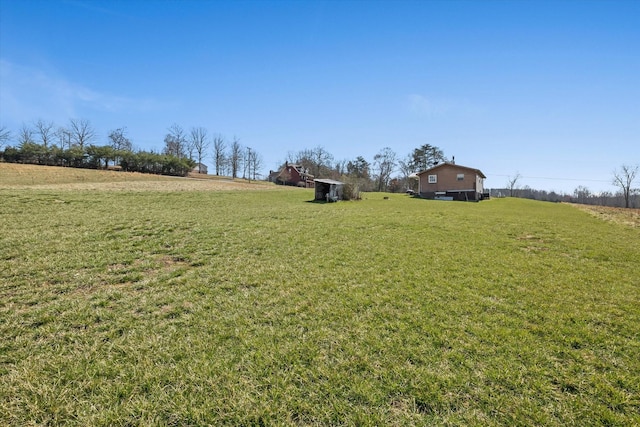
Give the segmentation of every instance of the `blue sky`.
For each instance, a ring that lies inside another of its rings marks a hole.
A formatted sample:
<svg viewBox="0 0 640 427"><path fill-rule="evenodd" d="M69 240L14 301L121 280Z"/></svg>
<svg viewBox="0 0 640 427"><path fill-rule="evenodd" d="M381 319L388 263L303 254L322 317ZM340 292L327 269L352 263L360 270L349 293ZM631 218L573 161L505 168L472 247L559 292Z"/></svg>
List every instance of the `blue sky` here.
<svg viewBox="0 0 640 427"><path fill-rule="evenodd" d="M310 1L178 1L0 0L0 123L14 130L39 118L65 126L71 118L88 118L99 134L97 142L106 144L108 131L125 125L137 148L161 150L167 128L176 122L186 129L199 125L260 152L266 172L277 167L289 153L322 145L337 160L362 156L371 162L375 154L388 145L402 158L423 144L437 145L458 163L481 169L487 176L487 187L503 187L509 176L522 175L520 183L538 189L572 192L579 184L596 191L611 190L612 171L624 164L640 164L640 1L481 1Z"/></svg>

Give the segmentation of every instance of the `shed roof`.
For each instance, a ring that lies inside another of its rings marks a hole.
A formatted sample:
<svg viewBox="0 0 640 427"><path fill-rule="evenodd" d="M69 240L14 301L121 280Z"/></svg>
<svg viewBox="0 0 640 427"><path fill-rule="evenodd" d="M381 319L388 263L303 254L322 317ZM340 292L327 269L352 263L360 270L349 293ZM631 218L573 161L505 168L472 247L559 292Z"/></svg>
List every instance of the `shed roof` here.
<svg viewBox="0 0 640 427"><path fill-rule="evenodd" d="M336 180L328 179L314 179L314 182L318 182L328 184L333 184L342 185L345 183Z"/></svg>

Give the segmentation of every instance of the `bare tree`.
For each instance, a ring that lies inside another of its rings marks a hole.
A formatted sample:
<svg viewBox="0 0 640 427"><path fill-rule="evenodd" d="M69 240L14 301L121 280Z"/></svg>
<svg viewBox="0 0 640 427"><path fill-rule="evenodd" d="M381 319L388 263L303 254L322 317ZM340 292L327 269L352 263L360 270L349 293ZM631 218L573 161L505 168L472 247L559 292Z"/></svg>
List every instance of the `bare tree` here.
<svg viewBox="0 0 640 427"><path fill-rule="evenodd" d="M108 137L110 142L110 146L113 151L112 153L113 157L114 164L120 164L121 160L120 154L124 152L129 152L133 151L133 146L131 141L126 135L127 131L126 127L122 127L116 129L109 132ZM108 157L105 157L107 165L108 163Z"/></svg>
<svg viewBox="0 0 640 427"><path fill-rule="evenodd" d="M294 153L289 152L287 155L287 161L301 166L303 170L307 172L315 175L315 177L319 177L320 170L320 166L315 163L313 150L309 149L305 149Z"/></svg>
<svg viewBox="0 0 640 427"><path fill-rule="evenodd" d="M343 160L336 161L335 164L334 169L337 175L340 176L345 175L347 172L347 165L349 161L347 159L343 159Z"/></svg>
<svg viewBox="0 0 640 427"><path fill-rule="evenodd" d="M292 163L296 163L298 159L298 158L302 152L296 153L292 151L288 151L283 162L281 163L284 164L285 162Z"/></svg>
<svg viewBox="0 0 640 427"><path fill-rule="evenodd" d="M251 179L251 175L255 181L258 175L258 171L262 168L263 161L262 157L259 153L254 150L250 150L249 155L249 160L250 170L249 179Z"/></svg>
<svg viewBox="0 0 640 427"><path fill-rule="evenodd" d="M11 139L11 131L5 126L0 126L0 149L5 144Z"/></svg>
<svg viewBox="0 0 640 427"><path fill-rule="evenodd" d="M318 146L312 149L304 149L294 154L290 152L287 155L287 160L298 165L302 166L302 168L317 177L318 177L324 174L328 174L331 169L332 163L334 158L332 154L328 152L323 146Z"/></svg>
<svg viewBox="0 0 640 427"><path fill-rule="evenodd" d="M54 122L46 122L40 118L34 125L35 127L35 133L39 135L42 145L47 149L54 136Z"/></svg>
<svg viewBox="0 0 640 427"><path fill-rule="evenodd" d="M191 138L190 134L186 139L184 144L185 150L185 157L186 157L191 160L194 160L194 152L196 151L195 146L195 140Z"/></svg>
<svg viewBox="0 0 640 427"><path fill-rule="evenodd" d="M592 194L590 190L585 186L579 185L574 191L574 198L576 199L577 203L584 204L588 204L589 198L591 198Z"/></svg>
<svg viewBox="0 0 640 427"><path fill-rule="evenodd" d="M379 153L374 156L374 167L376 171L377 190L382 191L386 190L392 173L396 166L396 153L389 147L384 147Z"/></svg>
<svg viewBox="0 0 640 427"><path fill-rule="evenodd" d="M248 180L251 181L251 169L252 165L251 162L252 154L252 150L250 147L246 147L246 154L244 155L243 162L243 178Z"/></svg>
<svg viewBox="0 0 640 427"><path fill-rule="evenodd" d="M405 187L412 190L417 190L418 185L416 180L410 178L411 175L416 172L415 166L413 163L413 158L410 154L403 160L398 160L398 166L399 170L402 176L402 180Z"/></svg>
<svg viewBox="0 0 640 427"><path fill-rule="evenodd" d="M117 151L132 151L133 148L131 140L126 136L127 131L126 127L122 127L116 129L109 132L108 138L110 142L110 146Z"/></svg>
<svg viewBox="0 0 640 427"><path fill-rule="evenodd" d="M630 197L634 189L632 189L632 185L638 173L639 166L622 165L620 171L617 170L613 172L613 184L619 188L620 188L625 202L625 208L629 208Z"/></svg>
<svg viewBox="0 0 640 427"><path fill-rule="evenodd" d="M328 152L325 148L321 146L316 146L311 152L312 159L314 168L314 176L319 177L323 169L329 169L332 161L333 161L333 155Z"/></svg>
<svg viewBox="0 0 640 427"><path fill-rule="evenodd" d="M517 174L513 177L508 177L507 187L509 188L510 192L510 197L514 197L515 191L516 190L517 190L518 181L519 181L521 177L520 173L515 173Z"/></svg>
<svg viewBox="0 0 640 427"><path fill-rule="evenodd" d="M34 130L26 124L24 122L18 133L18 139L17 141L20 146L27 144L31 144L35 143L34 138Z"/></svg>
<svg viewBox="0 0 640 427"><path fill-rule="evenodd" d="M165 147L164 152L167 154L173 155L180 158L186 157L186 144L187 140L185 130L179 125L175 123L168 128L169 133L165 137Z"/></svg>
<svg viewBox="0 0 640 427"><path fill-rule="evenodd" d="M202 161L204 157L206 151L209 147L210 142L207 137L207 130L203 127L192 127L190 134L190 144L193 148L197 156L198 169L199 173L202 173Z"/></svg>
<svg viewBox="0 0 640 427"><path fill-rule="evenodd" d="M89 120L85 119L71 119L70 122L69 130L71 134L71 139L74 144L83 149L85 145L91 143L96 137L95 131L91 125Z"/></svg>
<svg viewBox="0 0 640 427"><path fill-rule="evenodd" d="M236 178L238 174L240 168L242 157L242 148L238 138L234 136L233 142L231 143L230 150L229 161L231 170L231 174L232 178Z"/></svg>
<svg viewBox="0 0 640 427"><path fill-rule="evenodd" d="M168 155L179 156L182 150L180 145L174 138L171 134L167 134L164 139L165 146L163 152L163 153Z"/></svg>
<svg viewBox="0 0 640 427"><path fill-rule="evenodd" d="M215 173L218 177L222 171L225 163L225 158L226 158L225 154L226 146L224 139L221 135L216 135L213 139L213 156L215 169Z"/></svg>
<svg viewBox="0 0 640 427"><path fill-rule="evenodd" d="M250 147L246 147L246 154L244 149L242 154L241 152L242 174L242 178L247 180L247 175L249 180L251 179L250 170L251 166L250 161L251 153L251 149Z"/></svg>
<svg viewBox="0 0 640 427"><path fill-rule="evenodd" d="M55 133L61 148L64 149L65 147L69 149L70 149L72 144L72 140L71 133L69 129L63 127L59 127L57 131Z"/></svg>
<svg viewBox="0 0 640 427"><path fill-rule="evenodd" d="M262 166L262 157L256 151L249 147L246 147L246 154L242 157L243 173L243 178L250 180L256 180L258 174L257 172Z"/></svg>

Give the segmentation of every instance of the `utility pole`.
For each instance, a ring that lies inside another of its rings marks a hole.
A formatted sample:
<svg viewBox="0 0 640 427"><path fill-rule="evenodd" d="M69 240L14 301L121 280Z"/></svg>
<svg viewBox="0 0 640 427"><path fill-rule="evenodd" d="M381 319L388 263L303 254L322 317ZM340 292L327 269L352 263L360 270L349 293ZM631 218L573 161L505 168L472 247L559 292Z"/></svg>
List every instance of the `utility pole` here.
<svg viewBox="0 0 640 427"><path fill-rule="evenodd" d="M248 147L248 176L249 184L251 181L251 149L252 148Z"/></svg>

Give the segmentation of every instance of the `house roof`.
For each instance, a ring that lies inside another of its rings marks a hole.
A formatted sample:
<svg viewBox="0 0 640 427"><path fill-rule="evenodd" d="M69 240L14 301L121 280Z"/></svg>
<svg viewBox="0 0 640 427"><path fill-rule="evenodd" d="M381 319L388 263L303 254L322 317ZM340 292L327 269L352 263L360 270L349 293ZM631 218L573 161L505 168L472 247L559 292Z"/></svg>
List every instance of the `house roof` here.
<svg viewBox="0 0 640 427"><path fill-rule="evenodd" d="M312 177L314 176L305 171L305 169L302 165L298 164L288 163L283 166L281 172L283 172L288 168L294 168L299 174L300 175L304 177Z"/></svg>
<svg viewBox="0 0 640 427"><path fill-rule="evenodd" d="M431 168L417 173L418 177L419 176L426 173L432 172L438 169L445 167L450 167L458 169L470 171L478 175L483 178L487 177L478 169L459 165L452 163L446 162L435 166Z"/></svg>
<svg viewBox="0 0 640 427"><path fill-rule="evenodd" d="M288 173L287 168L292 168L297 171L300 178L309 179L313 178L313 175L308 173L304 172L302 165L290 163L285 163L281 169L273 172L268 176L272 179L280 178L283 174Z"/></svg>

